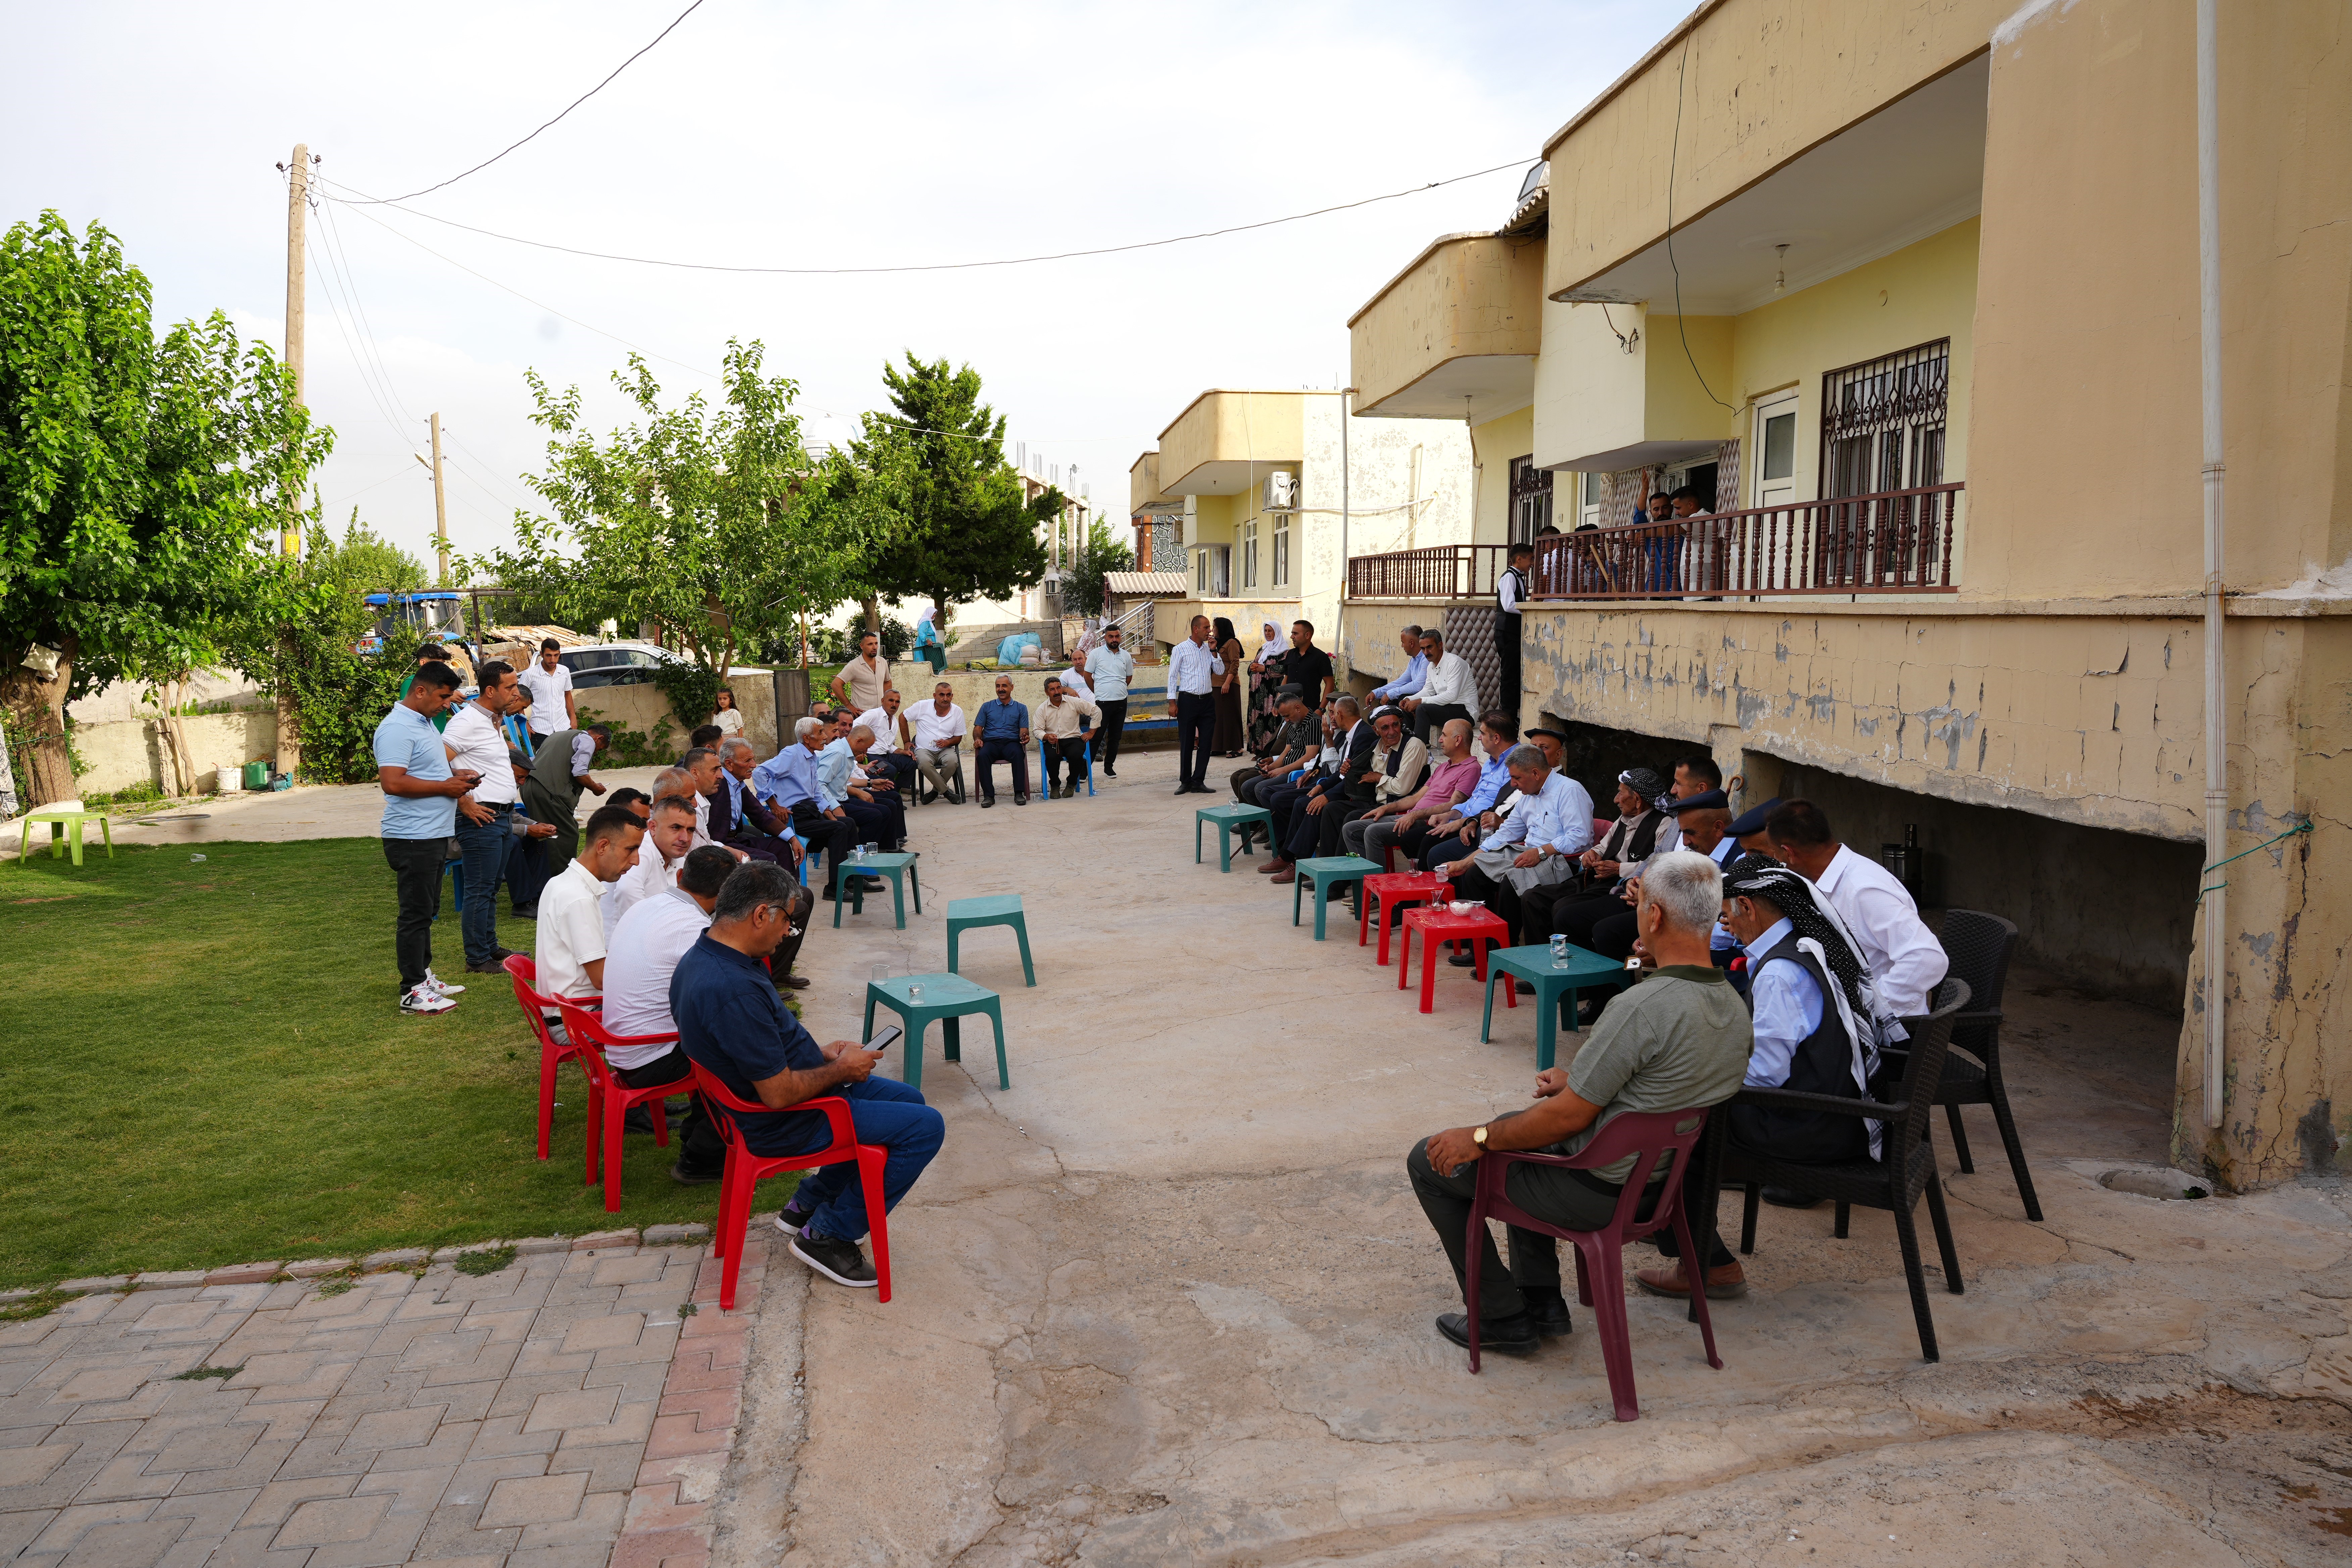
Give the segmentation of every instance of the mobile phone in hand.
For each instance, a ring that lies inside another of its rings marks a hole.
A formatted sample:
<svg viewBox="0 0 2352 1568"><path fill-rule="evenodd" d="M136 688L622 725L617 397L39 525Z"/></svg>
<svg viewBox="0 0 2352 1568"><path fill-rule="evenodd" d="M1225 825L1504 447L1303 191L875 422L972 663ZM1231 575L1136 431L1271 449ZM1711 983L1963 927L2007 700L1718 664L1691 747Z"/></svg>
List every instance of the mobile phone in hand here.
<svg viewBox="0 0 2352 1568"><path fill-rule="evenodd" d="M904 1032L900 1026L891 1026L869 1040L863 1043L862 1048L877 1053L884 1053L900 1039Z"/></svg>

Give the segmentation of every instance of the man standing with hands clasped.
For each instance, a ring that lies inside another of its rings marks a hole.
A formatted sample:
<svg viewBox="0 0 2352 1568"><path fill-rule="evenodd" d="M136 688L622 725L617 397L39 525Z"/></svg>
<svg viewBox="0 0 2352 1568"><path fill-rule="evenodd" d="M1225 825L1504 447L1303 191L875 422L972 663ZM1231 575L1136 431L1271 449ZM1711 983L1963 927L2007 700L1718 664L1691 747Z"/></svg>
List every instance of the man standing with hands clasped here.
<svg viewBox="0 0 2352 1568"><path fill-rule="evenodd" d="M1189 640L1175 645L1169 659L1167 684L1171 717L1175 721L1180 739L1180 781L1175 795L1210 793L1205 780L1213 748L1214 717L1212 684L1213 678L1224 674L1224 662L1210 647L1211 618L1197 615L1191 619Z"/></svg>
<svg viewBox="0 0 2352 1568"><path fill-rule="evenodd" d="M375 731L373 746L385 804L381 831L385 857L396 878L398 907L394 946L400 975L399 1007L404 1014L429 1015L447 1011L465 986L444 984L431 972L431 927L438 910L447 842L454 830L457 800L472 791L480 776L473 771L453 772L443 737L432 720L444 710L459 682L448 666L436 662L423 666Z"/></svg>

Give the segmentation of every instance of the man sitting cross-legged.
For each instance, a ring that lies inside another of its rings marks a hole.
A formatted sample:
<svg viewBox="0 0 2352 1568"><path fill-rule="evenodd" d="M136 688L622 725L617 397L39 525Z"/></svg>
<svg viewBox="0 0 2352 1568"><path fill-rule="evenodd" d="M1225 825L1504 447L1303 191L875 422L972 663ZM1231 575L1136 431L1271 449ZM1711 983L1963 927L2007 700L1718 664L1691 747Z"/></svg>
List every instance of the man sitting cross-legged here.
<svg viewBox="0 0 2352 1568"><path fill-rule="evenodd" d="M1345 825L1342 842L1348 852L1387 865L1387 850L1407 833L1467 798L1477 786L1482 766L1471 753L1472 735L1470 721L1452 718L1438 731L1439 759L1422 787L1409 795L1376 805L1371 812Z"/></svg>
<svg viewBox="0 0 2352 1568"><path fill-rule="evenodd" d="M1467 1236L1477 1159L1492 1150L1528 1150L1572 1155L1612 1116L1623 1112L1664 1112L1718 1105L1738 1090L1748 1062L1751 1035L1747 1011L1708 956L1708 935L1721 907L1721 873L1704 855L1673 853L1655 858L1645 869L1639 916L1643 942L1660 966L1613 1004L1567 1068L1548 1068L1537 1075L1536 1105L1474 1127L1451 1128L1415 1144L1405 1163L1412 1187L1445 1249L1460 1288L1466 1282L1466 1246L1484 1248L1479 1310L1482 1349L1524 1354L1569 1328L1554 1237L1511 1228L1509 1271L1504 1270L1489 1232ZM1604 1169L1583 1171L1521 1163L1508 1171L1505 1189L1512 1203L1561 1229L1597 1229L1610 1223L1633 1162L1631 1157ZM1448 1313L1436 1320L1439 1333L1458 1346L1467 1343L1467 1315Z"/></svg>
<svg viewBox="0 0 2352 1568"><path fill-rule="evenodd" d="M1301 776L1297 784L1274 790L1268 802L1275 820L1275 858L1258 867L1279 885L1294 881L1296 861L1318 855L1321 844L1326 813L1329 813L1335 841L1348 787L1368 771L1377 737L1373 726L1363 719L1356 698L1342 695L1330 703L1331 741L1317 771Z"/></svg>
<svg viewBox="0 0 2352 1568"><path fill-rule="evenodd" d="M1515 717L1496 710L1483 714L1477 722L1476 740L1483 757L1478 783L1465 801L1397 836L1398 846L1420 868L1432 870L1476 848L1485 837L1500 826L1496 805L1514 793L1505 758L1517 742L1520 728Z"/></svg>
<svg viewBox="0 0 2352 1568"><path fill-rule="evenodd" d="M847 1040L820 1047L787 1009L761 960L785 939L795 883L777 867L756 863L739 868L719 889L710 927L678 962L671 984L671 1006L686 1053L740 1099L770 1108L761 1112L729 1112L751 1153L776 1156L810 1152L831 1143L831 1129L823 1113L792 1109L814 1097L835 1094L848 1101L857 1142L886 1147L883 1205L894 1210L944 1142L944 1121L915 1088L871 1074L882 1057ZM877 1276L858 1245L867 1229L860 1172L854 1160L824 1167L804 1180L777 1220L794 1256L839 1285L871 1288Z"/></svg>
<svg viewBox="0 0 2352 1568"><path fill-rule="evenodd" d="M603 1024L616 1037L676 1034L669 999L670 983L677 962L708 926L718 892L738 863L717 846L702 846L688 854L674 886L633 905L612 931L604 963ZM723 1169L725 1142L697 1096L681 1129L671 1178L684 1185L718 1182ZM621 1084L633 1088L672 1083L690 1076L687 1058L676 1043L610 1047L604 1059ZM641 1104L627 1113L632 1131L651 1131L650 1112ZM805 889L795 889L803 903L793 912L803 928L811 904Z"/></svg>
<svg viewBox="0 0 2352 1568"><path fill-rule="evenodd" d="M786 820L768 811L761 802L754 779L758 757L751 742L737 735L724 738L717 748L720 769L718 788L709 795L708 832L713 842L743 849L754 858L766 858L795 868L805 851Z"/></svg>

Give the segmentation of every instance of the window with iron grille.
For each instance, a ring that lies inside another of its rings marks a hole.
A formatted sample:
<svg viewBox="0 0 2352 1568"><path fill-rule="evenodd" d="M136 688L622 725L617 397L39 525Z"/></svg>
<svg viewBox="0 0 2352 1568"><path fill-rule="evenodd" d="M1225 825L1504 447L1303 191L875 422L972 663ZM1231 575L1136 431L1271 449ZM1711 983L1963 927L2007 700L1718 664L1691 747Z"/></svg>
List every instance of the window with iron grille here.
<svg viewBox="0 0 2352 1568"><path fill-rule="evenodd" d="M1948 395L1949 338L1828 373L1824 377L1821 474L1824 500L1941 484Z"/></svg>
<svg viewBox="0 0 2352 1568"><path fill-rule="evenodd" d="M1511 542L1532 542L1552 521L1553 473L1536 468L1531 455L1511 458L1508 470Z"/></svg>

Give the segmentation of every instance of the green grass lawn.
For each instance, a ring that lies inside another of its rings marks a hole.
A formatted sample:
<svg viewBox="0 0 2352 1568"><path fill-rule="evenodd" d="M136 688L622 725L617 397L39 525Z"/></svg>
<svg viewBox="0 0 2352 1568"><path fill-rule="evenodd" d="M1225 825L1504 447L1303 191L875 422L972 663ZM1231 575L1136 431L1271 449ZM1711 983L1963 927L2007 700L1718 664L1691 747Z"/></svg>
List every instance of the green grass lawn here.
<svg viewBox="0 0 2352 1568"><path fill-rule="evenodd" d="M576 1067L562 1070L551 1160L534 1158L537 1046L504 977L465 976L456 913L446 903L435 928L436 971L471 986L449 1013L414 1018L396 1012L393 879L375 839L212 845L89 851L82 868L37 854L28 867L0 863L0 1287L86 1276L362 1254L373 1250L714 1217L718 1187L680 1188L667 1174L675 1153L637 1134L625 1140L624 1207L608 1218L597 1189L582 1185L586 1085ZM531 951L532 926L510 919L501 898L500 939L510 949Z"/></svg>

